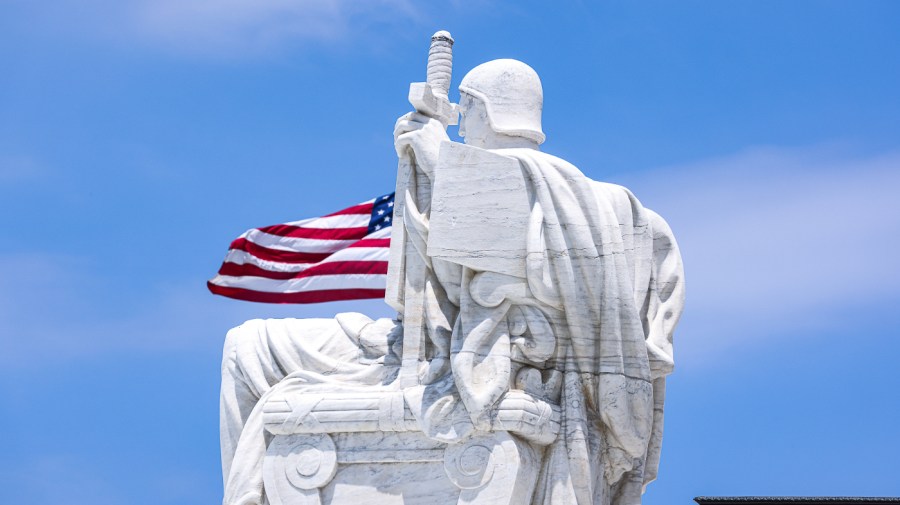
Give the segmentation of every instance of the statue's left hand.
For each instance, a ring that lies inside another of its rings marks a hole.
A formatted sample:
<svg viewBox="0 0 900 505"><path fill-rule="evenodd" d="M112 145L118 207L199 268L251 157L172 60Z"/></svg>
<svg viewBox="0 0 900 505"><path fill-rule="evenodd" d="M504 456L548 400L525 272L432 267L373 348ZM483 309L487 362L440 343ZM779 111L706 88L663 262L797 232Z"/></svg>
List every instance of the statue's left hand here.
<svg viewBox="0 0 900 505"><path fill-rule="evenodd" d="M396 122L394 132L395 146L398 156L402 157L406 155L411 148L418 165L428 178L431 179L437 163L441 142L449 140L445 127L440 121L423 115L417 112L412 112L400 117Z"/></svg>
<svg viewBox="0 0 900 505"><path fill-rule="evenodd" d="M560 428L560 408L533 396L523 391L515 390L509 390L495 409L493 422L494 428L515 433L523 438L541 445L547 445L557 438Z"/></svg>

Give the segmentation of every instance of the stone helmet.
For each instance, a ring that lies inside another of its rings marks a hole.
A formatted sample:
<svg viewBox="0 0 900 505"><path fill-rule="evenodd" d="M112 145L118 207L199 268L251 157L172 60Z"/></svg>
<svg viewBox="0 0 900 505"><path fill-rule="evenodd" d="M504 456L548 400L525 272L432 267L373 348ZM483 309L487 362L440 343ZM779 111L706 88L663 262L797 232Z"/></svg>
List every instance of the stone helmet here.
<svg viewBox="0 0 900 505"><path fill-rule="evenodd" d="M543 100L542 86L536 71L521 61L510 59L497 59L477 66L465 75L459 86L460 92L468 94L481 100L485 105L490 125L495 132L528 138L540 144L544 142L545 136L541 127L541 120Z"/></svg>

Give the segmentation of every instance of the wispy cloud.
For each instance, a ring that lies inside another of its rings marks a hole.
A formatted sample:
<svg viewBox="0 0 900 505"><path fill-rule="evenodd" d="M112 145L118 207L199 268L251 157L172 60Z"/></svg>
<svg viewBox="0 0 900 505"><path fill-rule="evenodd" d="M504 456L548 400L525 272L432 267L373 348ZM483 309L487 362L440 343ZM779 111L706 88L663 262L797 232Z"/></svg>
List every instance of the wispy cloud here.
<svg viewBox="0 0 900 505"><path fill-rule="evenodd" d="M97 505L109 505L120 504L125 502L114 483L102 475L92 462L83 457L67 454L39 455L32 454L22 460L16 460L15 464L4 464L0 466L9 482L16 482L14 489L9 490L9 498L15 501L21 500L36 503L89 503Z"/></svg>
<svg viewBox="0 0 900 505"><path fill-rule="evenodd" d="M407 25L421 16L411 0L54 0L51 5L37 5L30 2L14 2L17 14L25 16L34 31L108 39L120 43L151 47L180 55L225 58L241 57L277 51L300 43L314 44L348 42L353 37L364 39L374 27Z"/></svg>
<svg viewBox="0 0 900 505"><path fill-rule="evenodd" d="M119 286L108 279L100 268L87 258L44 254L9 254L0 256L0 347L0 373L20 374L33 367L36 374L52 363L67 363L125 352L164 352L221 348L226 330L248 319L274 317L332 317L336 312L359 311L378 317L391 316L391 311L381 300L294 306L247 303L215 297L206 291L204 279L188 279L169 284Z"/></svg>
<svg viewBox="0 0 900 505"><path fill-rule="evenodd" d="M106 448L94 448L92 453L63 451L49 444L39 446L38 450L30 450L20 457L0 458L0 468L6 482L15 482L16 486L5 490L5 497L10 503L118 505L135 502L139 496L141 503L151 503L145 494L152 493L152 503L200 503L222 498L218 476L193 461L172 458L161 466L152 458L141 458L123 466L121 452L106 453ZM116 433L110 435L119 443L130 444L129 434ZM129 484L141 482L138 490ZM51 432L50 437L60 436L60 432ZM128 418L118 410L118 415ZM117 411L112 408L106 413ZM71 433L70 429L61 433Z"/></svg>
<svg viewBox="0 0 900 505"><path fill-rule="evenodd" d="M37 160L30 156L20 155L0 154L0 185L9 184L38 177L44 173L44 168Z"/></svg>
<svg viewBox="0 0 900 505"><path fill-rule="evenodd" d="M146 0L136 2L132 13L134 25L148 41L173 49L202 53L254 53L301 41L334 41L364 34L370 26L391 21L409 20L415 16L415 10L408 0L216 0Z"/></svg>
<svg viewBox="0 0 900 505"><path fill-rule="evenodd" d="M738 347L767 345L774 338L836 326L853 328L846 312L860 306L900 298L900 268L895 267L900 238L900 152L865 157L849 156L832 147L809 149L755 148L727 157L657 170L626 180L645 204L659 211L672 224L685 258L688 303L681 335L682 355L700 360L722 350Z"/></svg>

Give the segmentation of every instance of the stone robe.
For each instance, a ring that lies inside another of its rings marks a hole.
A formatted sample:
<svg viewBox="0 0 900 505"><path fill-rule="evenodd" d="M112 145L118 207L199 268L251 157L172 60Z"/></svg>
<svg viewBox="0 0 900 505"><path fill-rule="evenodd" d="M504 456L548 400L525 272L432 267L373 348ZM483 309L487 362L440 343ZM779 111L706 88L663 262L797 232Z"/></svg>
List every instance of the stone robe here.
<svg viewBox="0 0 900 505"><path fill-rule="evenodd" d="M556 345L548 358L528 365L561 376L555 399L563 410L561 435L545 451L532 504L631 505L638 503L644 486L655 478L661 442L665 377L672 369L672 333L683 308L684 285L681 259L669 228L659 216L643 207L626 188L590 180L568 162L531 149L503 149L495 152L518 160L527 181L531 213L526 242L525 294L510 303L537 308L550 323ZM398 390L396 353L399 326L389 320L371 322L359 315L344 315L335 320L255 321L231 331L223 364L222 414L223 460L227 505L264 503L261 468L266 443L260 406L271 391L330 391L360 388ZM415 387L405 396L427 436L450 441L476 429L459 401L461 365L428 386ZM473 273L437 262L432 267L443 317L453 318L440 326L444 332L454 327L453 335L429 335L433 349L425 356L446 361L447 348L464 346L468 327L477 327L480 314L476 294L466 292ZM419 229L419 240L427 240L427 229Z"/></svg>

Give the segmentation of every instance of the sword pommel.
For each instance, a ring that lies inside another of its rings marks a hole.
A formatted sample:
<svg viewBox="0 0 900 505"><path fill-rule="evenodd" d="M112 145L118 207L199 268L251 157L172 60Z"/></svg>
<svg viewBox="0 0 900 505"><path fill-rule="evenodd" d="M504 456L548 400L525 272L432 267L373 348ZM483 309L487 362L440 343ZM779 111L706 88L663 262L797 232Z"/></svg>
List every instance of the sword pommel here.
<svg viewBox="0 0 900 505"><path fill-rule="evenodd" d="M449 32L444 30L437 31L432 37L432 42L439 40L446 41L453 45L454 40Z"/></svg>
<svg viewBox="0 0 900 505"><path fill-rule="evenodd" d="M409 100L417 112L439 120L445 125L455 125L458 121L458 112L456 104L449 103L448 95L451 80L452 64L452 47L454 40L448 31L438 31L432 36L427 65L426 82L413 83L410 85Z"/></svg>
<svg viewBox="0 0 900 505"><path fill-rule="evenodd" d="M439 31L432 35L427 68L427 82L432 85L434 91L443 95L448 96L452 69L452 46L454 41L449 32L445 31Z"/></svg>

